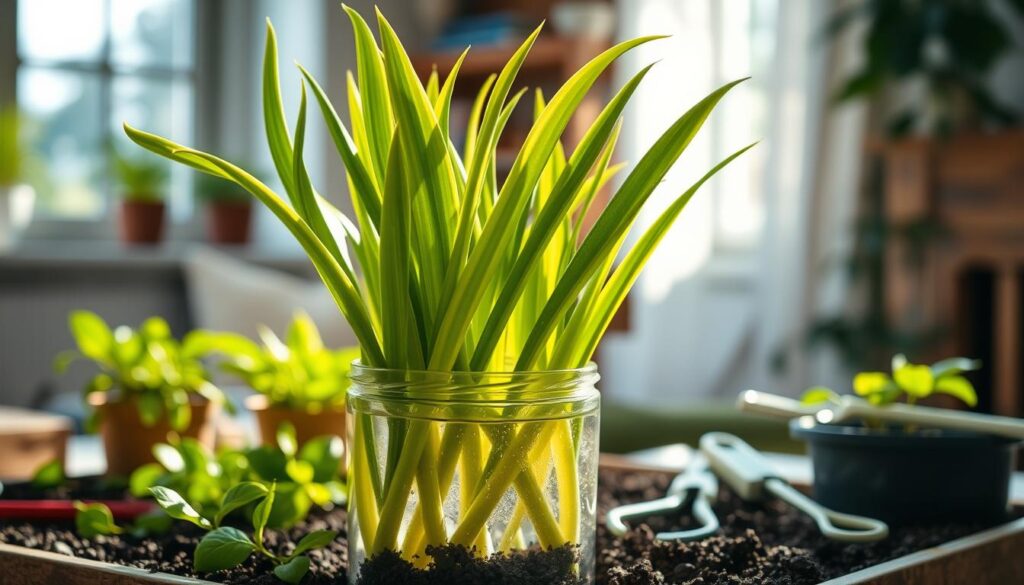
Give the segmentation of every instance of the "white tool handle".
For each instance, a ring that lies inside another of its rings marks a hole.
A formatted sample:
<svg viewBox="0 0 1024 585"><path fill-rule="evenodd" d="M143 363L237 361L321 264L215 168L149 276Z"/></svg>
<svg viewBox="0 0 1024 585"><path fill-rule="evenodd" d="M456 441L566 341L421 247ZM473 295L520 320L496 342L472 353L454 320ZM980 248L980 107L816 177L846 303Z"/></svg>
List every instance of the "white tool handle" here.
<svg viewBox="0 0 1024 585"><path fill-rule="evenodd" d="M850 396L844 396L838 404L831 404L816 417L823 423L847 421L866 418L890 422L896 422L934 428L951 429L990 434L1017 439L1024 439L1024 420L1008 417L897 403L883 406L875 406L863 400ZM831 411L831 420L826 412Z"/></svg>
<svg viewBox="0 0 1024 585"><path fill-rule="evenodd" d="M741 393L737 401L738 410L786 418L791 418L815 414L818 421L825 424L846 422L854 420L869 419L906 424L913 424L925 427L970 431L1001 436L1016 439L1024 439L1024 420L1009 417L898 403L876 406L854 396L842 396L839 401L808 405L790 398L752 390L748 390Z"/></svg>
<svg viewBox="0 0 1024 585"><path fill-rule="evenodd" d="M699 443L701 453L707 458L709 467L717 476L734 490L743 500L756 501L764 498L764 482L766 478L778 476L770 463L758 452L740 438L730 434L721 432L710 432L701 436Z"/></svg>
<svg viewBox="0 0 1024 585"><path fill-rule="evenodd" d="M876 519L836 512L822 506L780 479L772 478L765 481L765 489L785 501L804 512L814 520L822 534L829 539L846 542L870 542L885 539L889 533L888 525Z"/></svg>
<svg viewBox="0 0 1024 585"><path fill-rule="evenodd" d="M736 405L738 409L742 411L786 418L793 418L806 415L813 415L825 406L820 404L806 405L795 399L753 390L746 390L739 395Z"/></svg>

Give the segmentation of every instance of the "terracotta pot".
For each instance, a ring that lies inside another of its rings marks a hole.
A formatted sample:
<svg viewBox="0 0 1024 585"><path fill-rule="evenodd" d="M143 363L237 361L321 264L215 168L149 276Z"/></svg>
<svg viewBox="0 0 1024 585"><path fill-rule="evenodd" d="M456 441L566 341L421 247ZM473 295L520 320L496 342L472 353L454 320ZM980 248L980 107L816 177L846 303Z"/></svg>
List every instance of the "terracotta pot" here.
<svg viewBox="0 0 1024 585"><path fill-rule="evenodd" d="M344 441L346 436L346 412L343 407L339 409L329 409L314 413L271 405L265 395L254 395L246 398L245 405L256 416L262 444L275 445L278 427L284 422L291 422L296 430L296 440L300 446L312 438L324 435L336 435Z"/></svg>
<svg viewBox="0 0 1024 585"><path fill-rule="evenodd" d="M107 474L112 475L128 475L138 467L154 461L152 450L154 444L167 441L167 436L173 430L164 417L151 427L144 426L138 415L138 410L134 400L109 402L104 394L92 394L89 398L90 404L100 412L100 434L102 438L107 461ZM214 421L218 406L203 398L194 395L191 405L191 420L189 426L182 431L175 431L179 436L194 438L210 449L214 449L215 435Z"/></svg>
<svg viewBox="0 0 1024 585"><path fill-rule="evenodd" d="M163 234L164 226L165 204L161 201L123 200L121 204L120 223L120 230L122 241L131 244L154 244L161 241Z"/></svg>
<svg viewBox="0 0 1024 585"><path fill-rule="evenodd" d="M211 243L222 244L247 244L250 238L252 207L251 201L212 201L207 206L207 224L208 238Z"/></svg>

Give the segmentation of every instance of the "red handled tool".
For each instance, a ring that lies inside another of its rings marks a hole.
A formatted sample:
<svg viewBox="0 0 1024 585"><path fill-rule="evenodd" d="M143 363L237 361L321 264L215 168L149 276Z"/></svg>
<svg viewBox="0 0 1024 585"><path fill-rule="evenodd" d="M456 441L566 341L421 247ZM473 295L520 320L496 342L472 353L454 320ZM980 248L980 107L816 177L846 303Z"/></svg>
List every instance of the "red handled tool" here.
<svg viewBox="0 0 1024 585"><path fill-rule="evenodd" d="M6 500L0 499L0 519L45 520L74 520L77 511L72 500ZM155 503L149 501L101 500L85 500L86 503L101 503L107 505L115 519L124 520L130 520L156 509Z"/></svg>

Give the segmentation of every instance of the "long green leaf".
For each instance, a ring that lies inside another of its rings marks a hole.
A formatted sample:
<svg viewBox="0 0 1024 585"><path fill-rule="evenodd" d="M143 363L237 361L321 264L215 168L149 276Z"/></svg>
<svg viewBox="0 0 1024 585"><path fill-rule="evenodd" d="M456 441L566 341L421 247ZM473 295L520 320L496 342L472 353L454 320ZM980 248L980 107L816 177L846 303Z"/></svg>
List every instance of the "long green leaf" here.
<svg viewBox="0 0 1024 585"><path fill-rule="evenodd" d="M433 109L404 49L390 25L378 10L378 21L382 42L388 82L397 123L397 131L403 150L409 187L422 191L422 196L415 197L413 203L416 216L422 220L415 227L420 235L418 249L421 256L417 266L421 272L428 312L433 315L437 310L452 243L449 225L455 209L458 187L446 139L438 126Z"/></svg>
<svg viewBox="0 0 1024 585"><path fill-rule="evenodd" d="M276 34L269 17L266 21L266 40L263 64L263 77L262 90L265 131L274 164L279 176L293 206L297 208L301 205L295 187L293 172L293 153L280 91Z"/></svg>
<svg viewBox="0 0 1024 585"><path fill-rule="evenodd" d="M463 153L463 160L468 161L472 160L477 136L479 131L480 119L482 114L483 106L492 86L497 78L497 74L492 73L485 80L481 86L473 102L467 123L465 143Z"/></svg>
<svg viewBox="0 0 1024 585"><path fill-rule="evenodd" d="M443 306L444 313L429 362L431 370L447 370L452 366L463 342L463 338L487 286L497 267L493 255L505 249L514 232L516 221L524 211L537 180L559 138L582 99L604 70L617 58L630 49L660 37L645 37L618 44L597 56L570 78L554 96L539 120L530 131L502 189L495 207L467 263L451 301Z"/></svg>
<svg viewBox="0 0 1024 585"><path fill-rule="evenodd" d="M685 149L719 101L733 87L745 79L741 79L727 84L713 92L684 114L663 134L641 159L601 215L577 252L533 328L517 363L516 370L531 370L556 325L574 301L592 273L608 255L609 251L632 224L643 205L668 171Z"/></svg>
<svg viewBox="0 0 1024 585"><path fill-rule="evenodd" d="M349 16L352 23L355 39L359 88L362 99L362 116L366 126L365 130L372 153L373 169L377 177L377 184L383 186L385 179L385 166L388 159L388 149L392 141L393 117L384 64L380 51L369 27L363 18L351 8L343 4L343 8Z"/></svg>
<svg viewBox="0 0 1024 585"><path fill-rule="evenodd" d="M440 90L439 97L435 102L435 113L439 122L439 126L447 139L449 138L450 116L450 110L452 98L458 74L465 59L469 51L467 47L460 55L448 73L444 83Z"/></svg>
<svg viewBox="0 0 1024 585"><path fill-rule="evenodd" d="M396 139L391 146L385 186L381 233L381 271L382 306L387 308L382 315L384 352L388 364L394 367L407 367L410 341L408 335L411 320L408 310L409 303L410 245L409 235L411 226L411 215L410 194L405 183L400 142Z"/></svg>
<svg viewBox="0 0 1024 585"><path fill-rule="evenodd" d="M234 182L257 198L273 212L303 247L354 331L370 364L384 364L383 355L371 324L366 314L365 306L357 290L328 251L298 214L265 185L253 176L236 166L210 154L183 146L136 129L125 123L124 128L128 137L141 146L155 153Z"/></svg>
<svg viewBox="0 0 1024 585"><path fill-rule="evenodd" d="M381 196L373 182L368 171L358 156L354 142L345 127L335 109L321 87L309 72L300 65L298 67L311 89L320 107L323 117L341 160L355 188L355 193L376 229L380 229L381 201Z"/></svg>
<svg viewBox="0 0 1024 585"><path fill-rule="evenodd" d="M533 269L559 227L570 212L572 204L592 167L606 149L606 145L618 126L618 121L627 103L651 67L647 66L626 83L602 111L585 135L555 184L549 200L535 219L526 242L521 250L496 302L477 346L470 365L474 369L482 369L489 360L501 334L523 290L528 273Z"/></svg>
<svg viewBox="0 0 1024 585"><path fill-rule="evenodd" d="M303 159L307 103L305 85L304 82L301 86L300 107L296 122L295 141L293 150L292 175L294 183L296 210L339 264L345 270L350 280L355 281L355 277L351 267L351 262L338 244L323 215L317 195L314 191Z"/></svg>
<svg viewBox="0 0 1024 585"><path fill-rule="evenodd" d="M557 353L553 363L556 368L560 362L567 367L578 367L584 365L594 352L604 332L652 253L670 229L681 212L701 186L713 176L738 157L755 145L751 144L735 152L714 167L679 197L671 203L643 234L614 272L611 278L602 290L594 307L581 321L584 325L583 333L571 343L567 343L564 338L559 344L564 354L571 351L576 353L567 359Z"/></svg>

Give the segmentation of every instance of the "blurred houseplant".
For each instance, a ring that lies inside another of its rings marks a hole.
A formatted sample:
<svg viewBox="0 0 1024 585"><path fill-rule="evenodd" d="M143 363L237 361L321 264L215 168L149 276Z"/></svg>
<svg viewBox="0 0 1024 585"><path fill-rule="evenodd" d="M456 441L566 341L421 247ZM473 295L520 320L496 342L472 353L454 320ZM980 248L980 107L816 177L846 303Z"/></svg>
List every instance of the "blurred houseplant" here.
<svg viewBox="0 0 1024 585"><path fill-rule="evenodd" d="M86 403L95 410L87 426L98 429L103 438L109 474L127 475L142 464L153 461L152 447L166 440L168 433L174 431L182 436L195 438L209 447L213 447L214 435L213 419L219 406L226 404L222 392L209 381L206 372L197 358L172 336L168 324L159 317L148 318L137 330L123 325L111 330L101 317L89 311L78 310L69 315L69 326L78 349L62 353L56 358L54 366L59 373L64 372L72 361L82 358L92 361L100 371L93 376L83 390Z"/></svg>
<svg viewBox="0 0 1024 585"><path fill-rule="evenodd" d="M259 332L262 346L239 334L201 331L194 332L189 336L192 347L206 355L219 354L225 358L220 367L242 380L257 393L246 401L246 406L255 413L263 444L273 444L282 423L289 423L294 427L299 446L316 436L331 435L345 437L345 403L350 365L360 356L358 347L335 350L325 347L315 324L307 314L299 312L295 316L283 341L269 328L260 325Z"/></svg>
<svg viewBox="0 0 1024 585"><path fill-rule="evenodd" d="M130 244L154 244L161 241L164 233L165 214L164 190L166 186L168 173L165 165L160 161L136 155L129 157L115 152L113 158L113 166L120 194L122 198L120 210L120 233L123 242Z"/></svg>
<svg viewBox="0 0 1024 585"><path fill-rule="evenodd" d="M252 208L251 198L247 192L232 182L201 173L197 177L195 189L197 199L204 201L206 212L207 238L211 243L235 245L246 244L250 241Z"/></svg>
<svg viewBox="0 0 1024 585"><path fill-rule="evenodd" d="M557 575L566 579L592 574L596 486L597 374L589 358L644 263L697 189L746 148L722 161L669 205L613 271L613 262L641 208L733 82L718 89L675 121L637 163L590 231L582 235L582 219L597 190L610 178L608 163L617 137L622 110L650 67L635 75L610 101L569 157L558 140L587 92L618 56L654 37L630 40L605 51L569 78L549 102L537 95L535 122L505 181L498 186L494 176L497 140L523 92L510 94L517 73L541 30L533 32L477 98L462 154L449 141L450 102L459 65L444 82L423 86L389 23L378 13L379 46L364 18L346 7L355 30L358 77L349 76L348 95L351 135L316 81L305 70L295 134L289 131L281 104L276 39L269 25L264 64L264 114L270 149L291 205L247 172L223 159L126 126L127 134L142 147L205 172L234 181L267 205L303 246L358 337L362 352L348 396L351 450L349 516L350 582L376 558L425 563L435 547L474 547L478 556L568 545L580 555ZM348 174L356 220L351 221L314 190L304 164L307 84L311 88ZM460 567L434 566L446 578Z"/></svg>
<svg viewBox="0 0 1024 585"><path fill-rule="evenodd" d="M863 41L865 63L862 69L845 81L836 98L841 101L884 95L914 95L915 85L921 86L924 94L908 103L896 105L896 112L887 119L889 135L900 136L913 132L942 136L987 125L1009 126L1018 120L1018 113L1000 103L988 87L992 71L1001 59L1016 49L1010 15L1020 24L1020 17L1024 16L1024 4L1012 1L1000 3L1004 11L1000 11L995 2L974 2L958 0L934 0L923 2L916 0L860 0L850 3L835 14L826 28L827 37L834 38L849 28L864 23L867 29Z"/></svg>
<svg viewBox="0 0 1024 585"><path fill-rule="evenodd" d="M833 41L850 29L865 26L862 47L864 66L841 84L835 98L839 104L864 99L883 114L884 129L881 138L871 140L866 151L869 158L854 233L854 251L842 262L860 308L843 314L826 316L811 323L804 336L809 345L826 344L834 346L843 362L853 370L882 369L892 354L903 352L915 356L931 355L948 339L950 315L925 314L920 298L936 285L929 252L952 235L937 215L934 194L944 187L935 168L940 164L961 168L976 168L977 178L991 171L975 163L1001 155L1006 143L999 137L1019 121L1019 112L999 101L990 88L991 77L1000 61L1020 48L1013 35L1013 21L1021 25L1024 5L1018 2L987 2L892 0L858 0L846 4L833 15L824 32L827 40ZM971 160L950 161L945 146L965 135L972 135ZM911 290L912 305L894 309L890 295L901 289ZM984 184L986 179L973 178L974 183ZM981 130L998 132L979 134Z"/></svg>
<svg viewBox="0 0 1024 585"><path fill-rule="evenodd" d="M26 121L15 106L0 107L0 250L10 247L17 240L20 233L31 221L35 203L35 191L27 182L30 169L36 162L26 143L25 134Z"/></svg>

